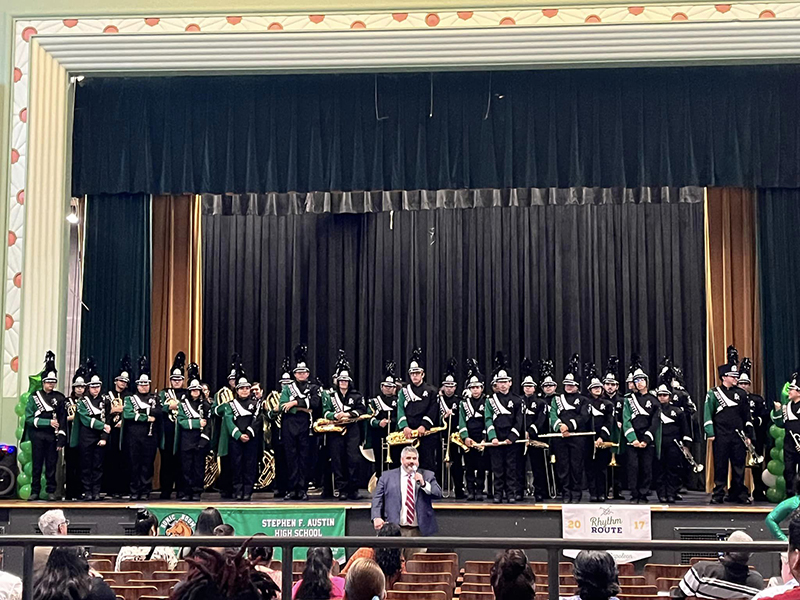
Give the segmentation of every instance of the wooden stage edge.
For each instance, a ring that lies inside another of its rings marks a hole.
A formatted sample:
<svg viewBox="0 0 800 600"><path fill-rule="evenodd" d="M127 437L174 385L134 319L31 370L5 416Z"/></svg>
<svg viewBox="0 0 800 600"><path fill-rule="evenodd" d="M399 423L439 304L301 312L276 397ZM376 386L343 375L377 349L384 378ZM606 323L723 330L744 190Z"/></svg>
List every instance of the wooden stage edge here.
<svg viewBox="0 0 800 600"><path fill-rule="evenodd" d="M150 502L110 501L91 502L77 501L58 501L46 502L42 501L0 500L0 509L35 509L43 511L53 509L91 510L116 509L134 509L144 506L153 506L178 510L201 509L211 506L230 508L301 509L331 508L370 509L370 500L347 502L328 502L324 501L292 502L265 499L248 502L221 502L214 498L207 501L193 502L184 502L156 500ZM434 503L436 509L475 511L529 511L536 512L561 511L563 505L557 502L536 504L523 502L519 503L497 505L490 502L450 502L446 500ZM775 507L771 505L737 505L733 504L719 505L668 505L652 503L650 507L653 512L676 513L703 513L707 514L724 513L768 514ZM621 502L610 502L615 506L626 506ZM587 506L594 505L589 503L581 503Z"/></svg>

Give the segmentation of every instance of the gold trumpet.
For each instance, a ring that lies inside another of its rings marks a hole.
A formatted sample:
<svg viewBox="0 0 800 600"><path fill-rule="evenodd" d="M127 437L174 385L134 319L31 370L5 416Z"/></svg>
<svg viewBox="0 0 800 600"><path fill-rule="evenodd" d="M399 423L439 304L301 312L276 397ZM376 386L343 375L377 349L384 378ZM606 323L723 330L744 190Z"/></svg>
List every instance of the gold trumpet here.
<svg viewBox="0 0 800 600"><path fill-rule="evenodd" d="M339 433L343 435L346 430L346 425L352 424L372 417L371 412L358 417L339 420L333 420L321 418L316 420L313 425L313 431L318 434L329 433Z"/></svg>
<svg viewBox="0 0 800 600"><path fill-rule="evenodd" d="M406 445L410 443L415 447L419 444L419 438L438 433L448 428L445 426L441 426L437 427L434 427L428 430L423 434L419 433L418 429L413 429L411 432L411 438L406 438L402 430L390 433L387 437L387 443L389 446L400 445Z"/></svg>
<svg viewBox="0 0 800 600"><path fill-rule="evenodd" d="M604 449L614 448L618 448L619 447L619 443L617 443L609 441L601 441L600 443L595 445L595 448Z"/></svg>

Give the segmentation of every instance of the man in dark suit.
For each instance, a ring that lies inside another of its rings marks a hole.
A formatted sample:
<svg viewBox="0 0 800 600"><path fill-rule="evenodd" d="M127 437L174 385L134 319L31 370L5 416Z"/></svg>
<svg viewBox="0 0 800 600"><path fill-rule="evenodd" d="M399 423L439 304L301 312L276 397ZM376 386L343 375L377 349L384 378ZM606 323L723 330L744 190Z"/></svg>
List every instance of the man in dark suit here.
<svg viewBox="0 0 800 600"><path fill-rule="evenodd" d="M432 498L442 498L442 491L432 471L418 470L419 455L415 447L405 446L401 454L401 467L384 472L378 482L377 487L372 499L371 515L375 529L380 530L386 521L398 524L404 537L430 536L437 534L438 528L432 504ZM406 548L404 552L408 560L418 549Z"/></svg>

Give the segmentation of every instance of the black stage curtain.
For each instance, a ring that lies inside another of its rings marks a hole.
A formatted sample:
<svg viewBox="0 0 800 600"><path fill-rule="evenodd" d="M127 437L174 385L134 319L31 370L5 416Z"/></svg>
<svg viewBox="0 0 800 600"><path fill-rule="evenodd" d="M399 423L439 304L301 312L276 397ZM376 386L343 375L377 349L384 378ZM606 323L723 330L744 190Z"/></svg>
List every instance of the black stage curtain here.
<svg viewBox="0 0 800 600"><path fill-rule="evenodd" d="M448 357L455 356L461 364L473 355L488 373L495 350L505 351L516 374L522 356L555 359L559 378L570 355L578 351L584 360L603 362L614 353L627 364L632 352L639 352L652 375L663 354L669 354L684 368L694 397L699 397L705 382L704 244L702 190L693 188L667 194L598 191L590 202L591 190L554 195L552 204L521 207L391 212L363 215L297 215L264 217L253 214L203 215L204 272L204 363L207 375L220 385L226 376L231 352L240 352L250 373L275 387L281 360L297 341L309 344L312 371L328 385L339 346L346 350L354 368L357 387L374 394L384 360L394 359L404 374L412 347L424 347L429 381L437 384ZM583 197L584 204L568 203L568 198ZM641 202L657 196L660 202Z"/></svg>
<svg viewBox="0 0 800 600"><path fill-rule="evenodd" d="M757 218L758 229L759 269L761 281L762 335L765 384L765 396L768 402L778 399L783 386L800 367L800 304L797 297L797 275L800 271L800 248L797 243L797 233L800 229L800 190L772 189L758 191Z"/></svg>
<svg viewBox="0 0 800 600"><path fill-rule="evenodd" d="M376 76L371 74L302 76L145 78L88 78L76 91L73 154L73 195L92 193L288 193L303 195L312 192L535 188L679 186L800 187L800 111L800 66L781 66L417 74ZM347 212L335 203L348 200L334 194L330 212Z"/></svg>
<svg viewBox="0 0 800 600"><path fill-rule="evenodd" d="M151 262L152 258L151 197L142 194L128 195L91 195L87 200L86 219L86 242L83 278L83 307L81 333L81 357L92 356L96 359L101 376L107 388L112 385L120 360L125 353L130 354L135 369L140 355L145 354L150 358L151 322Z"/></svg>

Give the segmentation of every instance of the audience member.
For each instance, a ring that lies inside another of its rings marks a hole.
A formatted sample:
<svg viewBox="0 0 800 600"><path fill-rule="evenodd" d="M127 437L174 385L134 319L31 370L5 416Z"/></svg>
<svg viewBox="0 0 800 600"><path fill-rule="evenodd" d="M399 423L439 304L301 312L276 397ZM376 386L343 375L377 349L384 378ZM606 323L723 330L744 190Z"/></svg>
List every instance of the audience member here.
<svg viewBox="0 0 800 600"><path fill-rule="evenodd" d="M327 547L308 548L307 561L301 579L295 583L292 589L292 600L333 600L342 599L344 592L344 578L330 575L333 564L333 557L331 549Z"/></svg>
<svg viewBox="0 0 800 600"><path fill-rule="evenodd" d="M48 511L41 515L38 521L38 526L41 534L46 536L61 535L67 535L69 521L66 519L63 511L58 509ZM33 571L34 581L37 581L46 564L50 554L52 547L48 546L38 546L34 548L34 560Z"/></svg>
<svg viewBox="0 0 800 600"><path fill-rule="evenodd" d="M341 571L341 575L345 576L354 562L360 558L367 558L376 561L383 571L387 581L387 588L391 589L393 585L405 568L405 560L402 549L394 548L381 548L363 547L357 549L349 559ZM377 532L378 537L397 537L401 536L401 530L398 524L387 522Z"/></svg>
<svg viewBox="0 0 800 600"><path fill-rule="evenodd" d="M618 570L614 559L607 551L584 551L579 552L574 562L574 575L577 585L577 594L574 598L582 600L604 600L615 599L620 590L618 578Z"/></svg>
<svg viewBox="0 0 800 600"><path fill-rule="evenodd" d="M505 550L498 556L491 570L490 581L496 600L533 600L535 596L535 577L525 552L518 549Z"/></svg>
<svg viewBox="0 0 800 600"><path fill-rule="evenodd" d="M232 525L223 523L215 527L213 531L213 536L235 536L235 531Z"/></svg>
<svg viewBox="0 0 800 600"><path fill-rule="evenodd" d="M220 512L215 507L206 507L198 516L194 530L192 535L197 536L209 536L214 535L214 529L219 525L223 524L223 520ZM180 550L180 558L184 559L193 554L193 548L185 547Z"/></svg>
<svg viewBox="0 0 800 600"><path fill-rule="evenodd" d="M258 533L253 536L248 552L250 560L252 561L256 570L269 576L276 585L279 591L277 595L277 600L281 600L281 595L280 591L282 587L281 571L270 567L273 554L273 550L272 546L260 544L261 538L267 538L266 534L262 533Z"/></svg>
<svg viewBox="0 0 800 600"><path fill-rule="evenodd" d="M373 560L366 558L360 558L352 563L346 578L343 599L348 600L384 600L386 593L386 579L380 566Z"/></svg>
<svg viewBox="0 0 800 600"><path fill-rule="evenodd" d="M752 554L748 552L726 552L716 561L704 561L696 563L684 576L677 588L671 592L671 597L682 600L687 597L705 597L722 599L729 598L751 598L765 587L763 575L747 566ZM729 536L728 541L735 542L753 542L752 538L746 533L742 531L736 531Z"/></svg>
<svg viewBox="0 0 800 600"><path fill-rule="evenodd" d="M219 600L231 598L238 600L274 600L280 591L271 578L255 569L252 563L244 556L246 543L237 552L221 553L209 548L198 548L192 557L186 559L189 567L185 581L175 587L170 595L171 600Z"/></svg>
<svg viewBox="0 0 800 600"><path fill-rule="evenodd" d="M762 600L766 599L775 600L793 600L800 599L800 587L797 586L800 579L800 509L793 512L789 520L788 527L788 544L787 563L792 578L782 585L771 587L759 592L754 598L754 600Z"/></svg>
<svg viewBox="0 0 800 600"><path fill-rule="evenodd" d="M91 576L85 552L82 548L68 547L59 547L52 550L45 566L34 588L33 595L33 600L116 600L116 596L107 583L100 578Z"/></svg>
<svg viewBox="0 0 800 600"><path fill-rule="evenodd" d="M7 572L0 571L0 600L21 600L22 594L22 582L20 578Z"/></svg>
<svg viewBox="0 0 800 600"><path fill-rule="evenodd" d="M165 560L169 570L174 570L177 565L177 558L175 553L171 548L162 546L125 546L120 549L118 554L115 567L115 571L120 571L122 562L132 560L138 561L151 560ZM157 519L148 511L143 509L138 512L134 527L136 536L157 536Z"/></svg>

